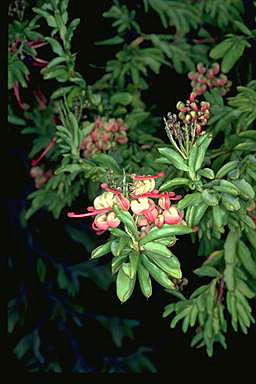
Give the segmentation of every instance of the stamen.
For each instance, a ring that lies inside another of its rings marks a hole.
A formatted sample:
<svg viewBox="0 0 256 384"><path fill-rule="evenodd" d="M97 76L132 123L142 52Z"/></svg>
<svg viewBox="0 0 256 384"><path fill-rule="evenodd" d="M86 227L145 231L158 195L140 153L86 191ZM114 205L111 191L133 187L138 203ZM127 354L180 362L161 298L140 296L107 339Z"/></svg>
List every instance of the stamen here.
<svg viewBox="0 0 256 384"><path fill-rule="evenodd" d="M165 176L165 174L161 172L160 171L157 175L153 176L147 175L149 176L143 176L131 175L131 178L134 180L148 180L163 177L161 176Z"/></svg>
<svg viewBox="0 0 256 384"><path fill-rule="evenodd" d="M106 208L105 208L98 210L96 210L92 212L80 214L76 214L73 212L69 212L68 211L67 216L71 218L75 218L91 216L95 216L99 214L103 213L107 211L112 210L112 208L110 207ZM91 208L90 206L89 208Z"/></svg>

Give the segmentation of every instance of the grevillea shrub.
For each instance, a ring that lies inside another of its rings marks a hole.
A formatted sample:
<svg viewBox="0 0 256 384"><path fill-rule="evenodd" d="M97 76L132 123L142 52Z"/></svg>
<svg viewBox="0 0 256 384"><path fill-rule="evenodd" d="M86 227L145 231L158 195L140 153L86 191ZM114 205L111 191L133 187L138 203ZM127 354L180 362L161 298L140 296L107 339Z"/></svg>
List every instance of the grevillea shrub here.
<svg viewBox="0 0 256 384"><path fill-rule="evenodd" d="M148 0L129 2L115 0L100 5L101 10L95 8L89 33L86 16L71 19L79 4L71 0L54 0L44 1L14 0L9 7L8 58L8 129L18 137L16 148L23 150L26 198L21 200L20 225L27 249L21 257L10 256L7 263L16 280L8 301L8 328L12 353L26 371L61 372L158 372L159 361L167 354L158 346L159 360L153 357L154 347L149 339L146 343L149 347L136 344L138 334L143 332L135 315L140 313L140 308L132 309L128 319L123 314L133 300L142 297L150 314L152 302L158 293L165 302L163 309L153 310L159 313L159 324L166 324L165 317L170 317L170 330L160 337L182 339L179 329L191 336L191 347L204 348L208 357L222 353L215 345L219 344L225 349L232 350L231 332L247 334L255 330L256 263L256 130L255 27L255 2L241 1ZM98 41L103 35L102 23L111 31L105 40ZM92 31L94 48L90 47L89 38ZM86 66L79 64L79 58L84 56ZM190 249L196 248L197 255L193 258ZM133 345L126 350L127 337Z"/></svg>

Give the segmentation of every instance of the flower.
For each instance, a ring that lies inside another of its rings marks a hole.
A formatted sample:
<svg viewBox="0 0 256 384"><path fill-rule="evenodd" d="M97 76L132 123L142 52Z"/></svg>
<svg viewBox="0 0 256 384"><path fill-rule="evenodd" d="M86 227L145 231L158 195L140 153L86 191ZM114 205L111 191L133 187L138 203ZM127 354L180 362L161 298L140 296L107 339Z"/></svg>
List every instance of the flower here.
<svg viewBox="0 0 256 384"><path fill-rule="evenodd" d="M169 210L164 210L163 213L164 219L164 223L169 224L178 224L181 222L182 218L182 214L180 213L176 207L173 206L168 209Z"/></svg>

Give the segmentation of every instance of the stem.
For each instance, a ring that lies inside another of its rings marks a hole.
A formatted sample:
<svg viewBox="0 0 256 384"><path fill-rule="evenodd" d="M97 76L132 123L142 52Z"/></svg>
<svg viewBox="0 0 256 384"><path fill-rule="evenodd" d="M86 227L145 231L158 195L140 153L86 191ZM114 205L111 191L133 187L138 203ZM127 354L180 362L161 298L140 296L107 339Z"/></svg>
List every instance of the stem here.
<svg viewBox="0 0 256 384"><path fill-rule="evenodd" d="M220 285L218 292L217 299L217 304L219 304L220 303L223 296L224 290L224 276L221 278Z"/></svg>

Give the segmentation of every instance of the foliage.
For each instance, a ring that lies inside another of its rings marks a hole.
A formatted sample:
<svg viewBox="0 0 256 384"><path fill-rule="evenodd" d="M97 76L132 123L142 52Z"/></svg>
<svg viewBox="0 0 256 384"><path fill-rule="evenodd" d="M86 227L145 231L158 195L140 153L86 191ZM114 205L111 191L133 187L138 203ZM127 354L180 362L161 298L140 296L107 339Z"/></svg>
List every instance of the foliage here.
<svg viewBox="0 0 256 384"><path fill-rule="evenodd" d="M256 204L255 197L256 179L255 132L256 110L256 82L252 70L254 63L246 57L254 50L256 30L247 25L244 16L245 9L243 1L146 0L137 2L133 9L126 2L115 0L101 16L112 21L113 35L94 44L109 51L110 57L103 63L104 69L94 83L76 68L77 53L72 50L72 39L79 31L80 18L69 21L69 0L37 1L30 9L27 1L14 1L9 8L8 61L8 88L9 92L8 121L13 129L17 129L29 146L27 163L30 185L25 209L20 216L31 256L24 256L23 269L32 272L33 281L23 281L8 302L8 331L12 338L14 353L28 371L62 372L64 367L58 335L64 334L73 358L68 368L73 372L157 372L148 355L150 348L141 346L127 355L122 354L125 339L132 339L140 321L95 312L78 300L79 294L84 291L82 280L99 288L103 296L115 282L117 297L122 304L137 293L134 289L136 283L147 300L159 283L172 302L164 307L163 318L172 315L170 326L174 328L182 319L181 331L195 330L190 347L205 347L208 356L212 356L215 342L227 350L226 335L229 329L246 334L255 321L256 269ZM166 72L189 77L191 89L184 91L186 100L177 102L176 91L168 88L176 101L177 113L169 112L164 119L146 99L152 91L151 76L160 76L164 67ZM33 222L43 211L54 218L54 222L64 227L65 237L82 252L75 262L67 249L61 261L56 253L42 251L36 245ZM107 330L116 349L114 355L102 352L95 363L90 360L90 349L84 350L83 343L77 338L78 330L86 331L90 321ZM193 271L198 286L191 294L187 294L188 281L183 272L183 258L169 250L179 240L183 243L183 235L193 243L198 243L198 253L203 263ZM35 285L44 300L39 316L30 317L29 310L34 305L31 296L31 284ZM48 324L58 346L54 352L47 342ZM86 213L69 213L70 207L79 212L92 200L94 205L88 207ZM10 256L9 265L16 274L19 266ZM31 80L36 74L40 76L43 90ZM239 74L243 65L248 69L242 76L247 79L242 83ZM145 21L148 16L158 21L148 27ZM75 220L94 215L91 231L89 219ZM51 84L51 94L47 95L46 84ZM38 49L42 47L44 56L39 58Z"/></svg>

